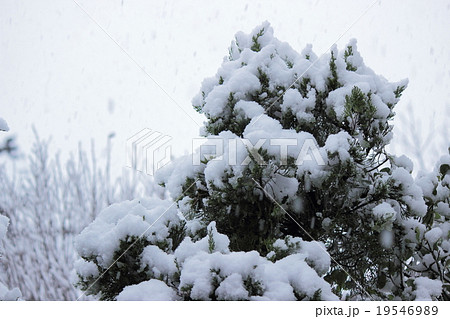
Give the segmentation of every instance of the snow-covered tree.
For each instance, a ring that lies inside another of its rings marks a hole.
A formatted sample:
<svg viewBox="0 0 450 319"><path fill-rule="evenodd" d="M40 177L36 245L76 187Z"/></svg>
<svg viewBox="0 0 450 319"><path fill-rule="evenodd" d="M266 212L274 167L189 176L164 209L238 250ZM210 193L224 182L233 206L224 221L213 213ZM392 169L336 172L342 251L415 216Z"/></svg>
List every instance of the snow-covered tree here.
<svg viewBox="0 0 450 319"><path fill-rule="evenodd" d="M10 291L0 280L0 300L17 300L21 295L20 291L16 288ZM3 212L0 206L0 263L2 262L3 248L2 241L6 234L7 229L9 224L9 220L6 216L2 215ZM9 128L5 120L0 117L0 131L8 131Z"/></svg>
<svg viewBox="0 0 450 319"><path fill-rule="evenodd" d="M107 158L103 160L98 158L93 144L91 155L84 151L80 144L78 152L66 162L61 162L58 155L52 156L49 151L49 141L40 139L36 134L36 138L26 162L20 162L21 170L16 172L10 162L0 164L0 213L9 219L8 233L0 242L5 247L3 255L0 259L0 282L9 287L19 287L23 300L74 300L80 294L73 285L71 280L74 263L77 257L73 243L74 237L94 219L102 209L117 201L133 198L144 192L156 192L155 187L161 188L136 174L124 174L113 183L109 176L109 167L111 148L109 139L106 151ZM2 292L0 287L0 300Z"/></svg>
<svg viewBox="0 0 450 319"><path fill-rule="evenodd" d="M332 300L338 299L331 291L331 287L321 277L327 270L330 264L329 258L324 249L317 251L317 247L298 238L290 238L274 242L274 252L269 256L262 256L256 251L230 252L230 241L227 236L219 233L214 222L205 227L197 221L187 221L177 212L177 208L171 201L156 199L137 199L113 205L103 211L78 237L76 243L77 250L82 257L75 265L79 279L78 286L88 294L93 294L102 300L269 300L319 299ZM299 271L304 275L299 277Z"/></svg>
<svg viewBox="0 0 450 319"><path fill-rule="evenodd" d="M21 296L20 290L17 288L10 290L0 281L0 301L5 301L18 300ZM9 219L6 217L0 214L0 263L1 261L3 248L2 241L6 234L7 228L9 223ZM1 210L0 213L2 213Z"/></svg>
<svg viewBox="0 0 450 319"><path fill-rule="evenodd" d="M319 59L309 45L299 54L288 45L276 39L269 24L264 23L249 34L238 33L216 75L204 81L199 95L193 100L194 108L207 117L203 131L210 145L221 145L214 156L202 146L191 155L179 159L157 173L158 180L169 192L174 202L157 202L145 199L114 205L105 210L77 239L77 250L81 257L76 267L79 278L78 285L88 294L93 294L101 299L268 300L399 299L448 299L448 229L448 160L444 158L438 173L420 182L413 180L411 160L386 153L385 149L392 137L393 110L407 84L406 80L392 84L365 66L353 39L341 52L334 46L328 55Z"/></svg>
<svg viewBox="0 0 450 319"><path fill-rule="evenodd" d="M417 179L417 183L421 186L427 206L427 213L419 223L417 220L409 220L405 222L407 232L405 238L405 242L408 248L409 253L403 258L405 261L407 281L406 281L408 289L415 288L413 294L417 297L422 299L439 298L445 300L450 300L450 179L450 148L449 155L442 157L437 164L434 172L426 174L421 172Z"/></svg>

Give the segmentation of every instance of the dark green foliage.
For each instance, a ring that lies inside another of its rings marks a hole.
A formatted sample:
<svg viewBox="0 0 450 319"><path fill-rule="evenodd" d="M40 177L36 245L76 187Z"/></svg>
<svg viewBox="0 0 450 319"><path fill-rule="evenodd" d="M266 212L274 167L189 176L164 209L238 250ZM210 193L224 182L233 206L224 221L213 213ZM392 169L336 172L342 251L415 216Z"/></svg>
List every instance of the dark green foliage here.
<svg viewBox="0 0 450 319"><path fill-rule="evenodd" d="M255 193L255 183L253 179L262 181L263 176L267 175L267 171L270 167L259 165L253 161L246 169L243 177L237 179L237 184L233 184L228 180L233 176L229 175L223 180L225 188L218 188L212 184L208 185L209 193L196 186L188 190L185 195L191 197L191 215L200 218L206 225L215 220L219 231L228 236L231 242L229 247L234 251L246 251L255 250L259 251L263 254L267 253L265 241L278 234L281 220L285 218L270 199L266 197L262 202L260 191ZM197 175L206 190L206 183L202 174ZM187 179L184 185L185 190L192 183L192 179ZM270 160L267 154L261 153L261 156L268 161Z"/></svg>
<svg viewBox="0 0 450 319"><path fill-rule="evenodd" d="M440 174L443 176L445 176L449 170L450 168L450 166L447 164L442 164L439 169Z"/></svg>
<svg viewBox="0 0 450 319"><path fill-rule="evenodd" d="M244 285L245 289L249 292L249 296L262 296L264 291L264 290L261 283L250 276L249 276L245 279L244 280Z"/></svg>
<svg viewBox="0 0 450 319"><path fill-rule="evenodd" d="M185 221L182 221L178 224L172 225L172 226L169 230L169 236L170 242L166 240L164 243L164 248L160 247L162 249L167 251L168 250L176 250L176 249L184 239L186 235L186 231L185 226L186 225Z"/></svg>
<svg viewBox="0 0 450 319"><path fill-rule="evenodd" d="M296 252L300 249L300 243L291 241L292 237L292 236L287 235L284 239L284 244L286 245L287 249L283 249L274 246L274 240L268 240L266 244L266 248L268 252L273 252L273 255L267 259L275 262L284 258Z"/></svg>
<svg viewBox="0 0 450 319"><path fill-rule="evenodd" d="M94 262L97 265L99 273L104 275L97 277L91 277L85 280L79 276L79 281L77 285L81 290L85 291L86 295L99 295L99 300L114 300L117 295L122 291L124 287L142 282L151 278L147 268L141 269L141 255L144 249L149 243L146 239L133 236L128 236L120 242L119 248L114 252L113 260L119 260L106 268L100 267L96 258L85 258L86 260Z"/></svg>
<svg viewBox="0 0 450 319"><path fill-rule="evenodd" d="M185 222L182 220L179 224L169 225L169 234L167 238L151 243L145 237L127 236L119 241L119 246L114 252L112 260L117 262L113 262L108 267L102 266L99 262L100 259L95 255L89 256L83 256L83 259L94 263L98 269L99 276L84 278L79 275L79 280L76 286L85 292L86 295L96 295L101 300L115 300L116 296L127 286L134 285L152 279L158 279L163 281L170 285L177 281L177 277L171 278L164 276L157 277L147 266L143 267L142 256L145 246L154 245L166 252L171 252L177 248L181 242L186 236Z"/></svg>
<svg viewBox="0 0 450 319"><path fill-rule="evenodd" d="M331 56L329 64L330 68L331 75L328 79L328 86L330 90L334 90L342 86L339 82L337 73L336 58L333 51L331 51Z"/></svg>
<svg viewBox="0 0 450 319"><path fill-rule="evenodd" d="M208 245L209 251L210 253L214 252L215 248L216 248L215 243L213 236L213 230L211 227L210 230L208 232Z"/></svg>
<svg viewBox="0 0 450 319"><path fill-rule="evenodd" d="M265 31L264 28L260 30L256 35L252 37L252 43L251 50L257 52L259 52L261 50L261 46L259 42L258 43L258 38L262 36L263 35Z"/></svg>
<svg viewBox="0 0 450 319"><path fill-rule="evenodd" d="M403 92L406 88L406 86L404 85L402 86L397 87L397 88L394 92L396 98L400 98Z"/></svg>
<svg viewBox="0 0 450 319"><path fill-rule="evenodd" d="M228 127L234 132L241 134L244 130L247 125L250 121L248 118L242 117L238 118L237 116L238 114L235 109L235 106L237 102L234 97L235 96L230 92L226 106L224 109L224 113L221 117L215 118L211 118L208 126L207 127L207 131L212 134L217 134L224 130Z"/></svg>
<svg viewBox="0 0 450 319"><path fill-rule="evenodd" d="M348 57L353 55L353 47L349 45L344 53L344 57L346 64L346 69L350 71L356 71L357 69L356 67L351 64L352 63L348 61Z"/></svg>
<svg viewBox="0 0 450 319"><path fill-rule="evenodd" d="M314 294L312 298L311 297L311 301L320 301L322 300L321 295L322 292L321 289L318 289Z"/></svg>

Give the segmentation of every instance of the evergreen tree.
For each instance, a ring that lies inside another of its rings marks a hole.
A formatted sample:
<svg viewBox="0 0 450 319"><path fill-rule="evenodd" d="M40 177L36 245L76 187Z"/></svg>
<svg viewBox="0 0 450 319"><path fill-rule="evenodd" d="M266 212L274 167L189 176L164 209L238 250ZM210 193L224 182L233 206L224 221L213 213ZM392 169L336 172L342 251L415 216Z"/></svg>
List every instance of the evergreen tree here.
<svg viewBox="0 0 450 319"><path fill-rule="evenodd" d="M125 219L153 209L149 206L135 210L136 202L119 214L107 211L78 237L78 251L83 259L78 264L79 285L82 289L103 299L161 298L190 300L243 299L330 300L337 299L449 299L449 157L441 159L438 171L414 181L410 159L389 155L385 149L392 137L393 110L407 84L405 80L392 84L365 66L353 39L341 52L334 46L328 56L319 59L308 45L299 55L289 45L276 39L269 24L265 23L248 35L239 32L215 77L204 80L200 93L193 101L195 109L207 117L203 132L208 141L224 147L214 155L206 155L203 147L158 172L159 181L169 192L182 216L173 213L161 235L167 243L162 246L153 239L153 225L138 238L134 231L118 232ZM98 250L98 241L88 242L101 229L101 224L111 235L107 251ZM165 266L155 264L157 255L168 262ZM128 274L125 282L120 280L124 270ZM111 266L115 256L121 266ZM137 243L128 251L128 243Z"/></svg>

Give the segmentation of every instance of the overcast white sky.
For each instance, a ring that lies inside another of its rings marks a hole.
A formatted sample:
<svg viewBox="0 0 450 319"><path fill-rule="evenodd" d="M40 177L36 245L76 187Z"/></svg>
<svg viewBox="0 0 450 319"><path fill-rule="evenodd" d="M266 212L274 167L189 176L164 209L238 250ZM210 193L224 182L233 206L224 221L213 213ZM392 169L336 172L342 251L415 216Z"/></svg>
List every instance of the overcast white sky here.
<svg viewBox="0 0 450 319"><path fill-rule="evenodd" d="M31 145L33 123L42 137L53 136L53 150L62 149L63 155L75 150L80 140L86 148L94 137L99 150L103 148L108 134L115 131L113 168L118 171L126 164L125 140L143 128L153 129L172 136L173 154L178 155L191 151L191 139L198 136L199 125L205 119L192 109L190 101L198 91L202 80L215 74L235 33L239 31L249 32L264 20L268 20L274 28L275 36L301 51L310 42L317 55L321 55L374 1L142 1L120 0L96 1L76 0L92 19L72 0L44 1L0 0L0 116L7 120L12 134L16 134L22 151L26 153ZM414 114L421 127L414 128L424 139L432 126L434 136L424 149L427 168L431 168L437 156L445 153L450 139L444 128L450 117L450 1L379 1L336 43L340 49L352 38L357 38L359 50L368 66L392 81L409 78L410 84L397 108L397 119L392 151L415 157L412 147L406 147L402 137L410 133L409 115ZM132 60L146 69L150 79ZM117 44L99 27L97 23L115 40ZM131 58L124 53L120 47L127 51Z"/></svg>

